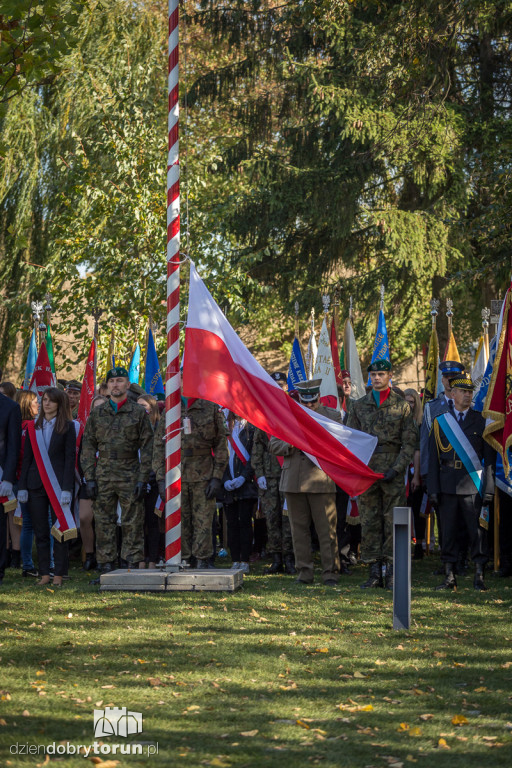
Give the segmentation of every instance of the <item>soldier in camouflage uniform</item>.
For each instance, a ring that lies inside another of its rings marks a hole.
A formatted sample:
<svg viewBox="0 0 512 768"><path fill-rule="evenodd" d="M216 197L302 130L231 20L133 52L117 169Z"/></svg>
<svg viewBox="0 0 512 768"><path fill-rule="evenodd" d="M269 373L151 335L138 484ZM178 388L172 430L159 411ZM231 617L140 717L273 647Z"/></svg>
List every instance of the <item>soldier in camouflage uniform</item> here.
<svg viewBox="0 0 512 768"><path fill-rule="evenodd" d="M81 464L86 483L86 491L93 500L96 536L96 555L100 570L106 572L114 569L117 556L116 530L118 501L121 507L122 546L121 557L132 568L138 568L144 556L144 538L143 529L144 517L143 500L151 469L153 434L151 423L143 407L126 399L129 383L127 370L118 366L107 373L109 401L92 410L86 425L82 442Z"/></svg>
<svg viewBox="0 0 512 768"><path fill-rule="evenodd" d="M368 580L360 586L366 588L382 586L382 563L387 562L385 587L391 589L393 585L393 506L405 506L406 500L405 472L412 461L418 438L418 429L409 406L404 399L390 389L391 365L390 361L378 360L368 367L373 389L363 397L353 403L346 426L377 436L378 444L368 466L376 472L385 474L383 478L358 498L362 529L361 551L362 561L370 564L370 574Z"/></svg>
<svg viewBox="0 0 512 768"><path fill-rule="evenodd" d="M189 398L187 403L183 397L182 402L182 427L184 418L189 418L191 430L187 435L182 429L181 452L181 520L182 530L181 535L182 559L188 562L191 556L195 557L197 569L211 567L209 561L213 553L212 527L215 510L215 498L222 490L221 480L228 461L226 430L222 413L217 405L206 400ZM165 417L162 415L155 436L153 459L153 468L155 472L161 497L165 500Z"/></svg>
<svg viewBox="0 0 512 768"><path fill-rule="evenodd" d="M259 490L260 502L266 518L267 528L267 552L273 556L273 563L268 570L269 574L280 573L284 569L286 573L292 574L296 573L290 524L287 511L283 511L283 500L279 488L279 484L281 476L281 467L278 459L269 452L269 439L264 431L256 429L254 439L251 460Z"/></svg>

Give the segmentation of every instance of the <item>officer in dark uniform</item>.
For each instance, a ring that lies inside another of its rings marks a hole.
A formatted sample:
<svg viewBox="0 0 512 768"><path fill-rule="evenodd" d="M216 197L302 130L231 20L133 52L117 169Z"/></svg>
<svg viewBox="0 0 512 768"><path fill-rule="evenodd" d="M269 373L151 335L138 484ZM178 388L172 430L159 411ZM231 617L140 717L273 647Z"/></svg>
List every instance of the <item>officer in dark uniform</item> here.
<svg viewBox="0 0 512 768"><path fill-rule="evenodd" d="M12 502L13 497L12 493L13 485L16 481L16 471L19 455L21 439L21 414L20 405L0 392L0 466L1 470L0 483L0 497L3 501L0 505L0 586L3 580L6 562L6 519L3 514L9 509L3 505L11 505L11 509L16 507L16 501Z"/></svg>
<svg viewBox="0 0 512 768"><path fill-rule="evenodd" d="M464 375L451 380L451 392L454 404L454 413L441 414L434 419L430 440L429 454L431 458L428 475L428 488L429 498L434 507L438 508L442 528L443 546L441 558L445 566L445 581L436 589L452 589L456 587L454 568L458 558L459 548L458 536L461 523L467 531L472 559L475 564L474 588L485 591L484 570L488 557L486 525L480 516L482 508L492 502L494 495L494 476L493 472L494 452L490 445L483 439L485 421L481 414L473 410L471 405L474 386L469 376ZM471 475L463 460L464 446L476 457L475 462L483 465L483 469L479 469ZM452 438L445 434L451 429L455 437L453 441L461 446L455 449L452 444Z"/></svg>

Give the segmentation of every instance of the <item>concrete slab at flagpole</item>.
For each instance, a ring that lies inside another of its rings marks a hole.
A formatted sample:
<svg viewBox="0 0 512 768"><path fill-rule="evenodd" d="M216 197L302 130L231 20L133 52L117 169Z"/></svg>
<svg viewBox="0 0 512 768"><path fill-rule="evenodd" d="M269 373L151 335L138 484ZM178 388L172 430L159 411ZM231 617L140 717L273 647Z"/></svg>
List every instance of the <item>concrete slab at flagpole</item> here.
<svg viewBox="0 0 512 768"><path fill-rule="evenodd" d="M409 629L411 613L411 507L394 507L393 512L393 566L394 570L393 589L393 629L397 630L404 629Z"/></svg>
<svg viewBox="0 0 512 768"><path fill-rule="evenodd" d="M243 572L239 569L209 569L199 570L187 568L177 569L121 569L100 575L100 591L170 592L181 591L223 591L234 592L243 585Z"/></svg>

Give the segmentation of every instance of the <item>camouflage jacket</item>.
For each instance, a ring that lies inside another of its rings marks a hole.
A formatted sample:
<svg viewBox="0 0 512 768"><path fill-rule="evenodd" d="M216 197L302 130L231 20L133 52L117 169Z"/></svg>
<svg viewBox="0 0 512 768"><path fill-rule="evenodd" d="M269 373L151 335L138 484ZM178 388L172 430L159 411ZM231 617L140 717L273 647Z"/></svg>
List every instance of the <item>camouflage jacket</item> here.
<svg viewBox="0 0 512 768"><path fill-rule="evenodd" d="M150 420L143 407L128 400L119 411L114 411L109 401L92 410L86 425L82 441L81 462L83 473L87 481L94 480L98 474L108 473L115 477L117 470L123 471L128 466L139 463L138 476L133 478L133 482L148 482L151 470L151 463L153 444L153 432Z"/></svg>
<svg viewBox="0 0 512 768"><path fill-rule="evenodd" d="M353 402L347 420L348 427L376 436L378 440L378 445L369 463L369 467L378 472L383 472L392 467L399 475L404 476L407 468L412 461L418 440L418 428L407 402L392 390L387 399L378 407L375 401L372 390L362 398Z"/></svg>
<svg viewBox="0 0 512 768"><path fill-rule="evenodd" d="M195 399L186 409L182 408L182 427L184 417L188 417L191 422L191 434L181 433L181 465L182 481L187 482L200 482L207 481L214 477L221 480L228 461L228 449L223 415L216 404L202 399ZM162 415L155 434L153 454L153 468L156 474L157 481L165 481L165 415Z"/></svg>
<svg viewBox="0 0 512 768"><path fill-rule="evenodd" d="M269 438L263 430L257 429L255 431L251 459L252 464L256 478L263 476L267 478L274 478L279 479L281 475L281 467L276 457L269 452Z"/></svg>

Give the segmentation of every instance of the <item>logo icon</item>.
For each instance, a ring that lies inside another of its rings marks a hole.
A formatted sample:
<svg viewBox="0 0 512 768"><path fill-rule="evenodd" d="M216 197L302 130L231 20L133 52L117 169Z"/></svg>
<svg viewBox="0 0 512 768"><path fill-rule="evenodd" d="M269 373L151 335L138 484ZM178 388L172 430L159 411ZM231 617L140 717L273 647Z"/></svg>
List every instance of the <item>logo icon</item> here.
<svg viewBox="0 0 512 768"><path fill-rule="evenodd" d="M94 710L94 737L104 737L115 736L126 737L130 734L142 733L143 728L143 720L142 713L138 712L128 711L126 707L118 708L119 707L110 708L108 707L103 710Z"/></svg>

